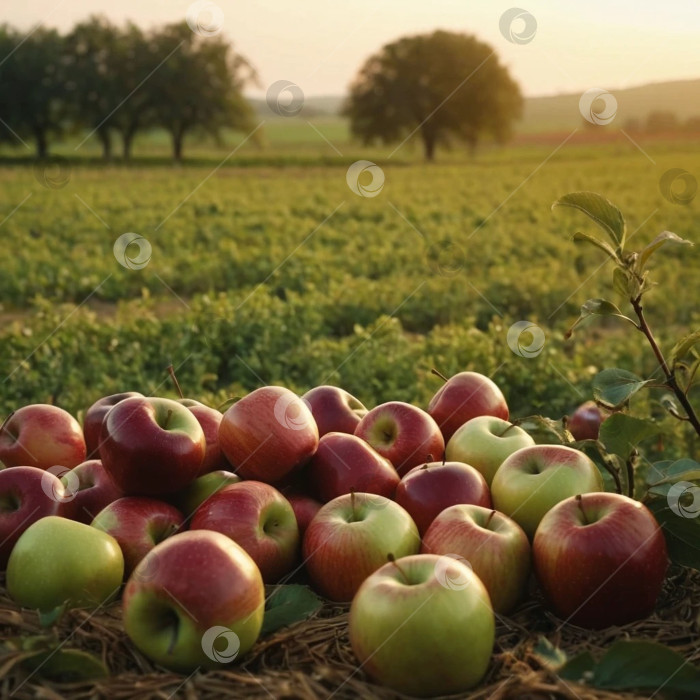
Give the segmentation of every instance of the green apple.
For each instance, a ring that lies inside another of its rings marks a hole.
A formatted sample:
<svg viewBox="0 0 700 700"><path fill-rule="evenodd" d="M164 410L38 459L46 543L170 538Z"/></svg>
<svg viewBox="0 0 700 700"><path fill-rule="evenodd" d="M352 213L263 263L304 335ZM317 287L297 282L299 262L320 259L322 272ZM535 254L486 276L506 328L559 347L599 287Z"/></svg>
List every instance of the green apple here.
<svg viewBox="0 0 700 700"><path fill-rule="evenodd" d="M84 524L56 516L47 516L32 524L21 536L15 545L9 559L6 582L8 593L16 602L24 607L38 609L43 612L52 610L65 603L70 607L98 607L107 602L117 593L122 581L124 569L123 555L117 541L108 534Z"/></svg>
<svg viewBox="0 0 700 700"><path fill-rule="evenodd" d="M495 637L495 620L487 591L477 575L464 563L450 556L422 554L402 558L384 565L365 580L353 600L349 615L349 632L351 645L360 666L376 681L406 695L424 697L464 692L481 681L489 665Z"/></svg>
<svg viewBox="0 0 700 700"><path fill-rule="evenodd" d="M555 505L569 497L588 492L599 492L604 490L602 477L594 462L581 451L559 445L535 445L522 448L506 458L493 479L491 490L494 507L509 516L520 525L529 537L533 537L541 519Z"/></svg>
<svg viewBox="0 0 700 700"><path fill-rule="evenodd" d="M224 470L217 470L201 475L184 489L176 494L170 499L187 518L191 517L203 502L226 486L242 481L235 473Z"/></svg>
<svg viewBox="0 0 700 700"><path fill-rule="evenodd" d="M447 444L445 457L447 461L463 462L476 468L484 477L490 487L496 472L506 458L519 449L534 445L534 440L527 432L507 421L497 417L484 415L473 418L457 429Z"/></svg>

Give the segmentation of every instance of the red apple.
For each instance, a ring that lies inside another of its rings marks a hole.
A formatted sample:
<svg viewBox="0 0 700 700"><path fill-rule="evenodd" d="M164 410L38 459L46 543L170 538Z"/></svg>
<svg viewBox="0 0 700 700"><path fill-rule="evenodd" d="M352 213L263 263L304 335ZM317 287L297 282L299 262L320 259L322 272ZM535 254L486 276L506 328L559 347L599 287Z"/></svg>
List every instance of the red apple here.
<svg viewBox="0 0 700 700"><path fill-rule="evenodd" d="M105 416L111 407L117 403L127 398L136 397L142 397L142 394L138 392L125 392L104 397L97 400L86 412L83 421L83 431L85 439L88 459L99 458L99 445L102 423Z"/></svg>
<svg viewBox="0 0 700 700"><path fill-rule="evenodd" d="M0 569L4 570L13 547L20 536L31 524L46 516L63 514L64 505L69 498L60 479L52 473L35 467L21 466L0 470Z"/></svg>
<svg viewBox="0 0 700 700"><path fill-rule="evenodd" d="M205 435L206 448L201 470L201 474L221 470L230 470L231 466L223 454L219 442L218 433L223 414L219 411L195 400L182 398L178 402L188 408L197 419Z"/></svg>
<svg viewBox="0 0 700 700"><path fill-rule="evenodd" d="M421 552L443 555L456 555L464 559L485 585L496 613L508 614L526 593L530 572L530 545L526 534L516 522L499 512L476 505L456 505L446 509L437 516L423 537Z"/></svg>
<svg viewBox="0 0 700 700"><path fill-rule="evenodd" d="M77 421L66 411L53 405L43 404L34 404L22 407L13 413L0 428L0 459L7 467L22 466L31 466L43 469L58 465L71 469L85 460L86 448L82 430Z"/></svg>
<svg viewBox="0 0 700 700"><path fill-rule="evenodd" d="M238 474L243 478L275 483L307 463L316 450L319 440L318 429L311 412L300 398L286 388L275 386L266 386L252 392L232 405L225 413L219 429L219 441L223 452Z"/></svg>
<svg viewBox="0 0 700 700"><path fill-rule="evenodd" d="M598 439L600 425L609 414L605 412L593 401L586 401L575 410L568 422L568 428L575 440Z"/></svg>
<svg viewBox="0 0 700 700"><path fill-rule="evenodd" d="M427 413L416 407L403 402L394 401L382 404L369 411L357 426L355 434L367 442L382 456L389 460L401 476L413 467L424 463L428 460L441 460L444 453L445 445L443 437L437 424Z"/></svg>
<svg viewBox="0 0 700 700"><path fill-rule="evenodd" d="M126 495L143 495L156 496L174 493L191 483L199 475L205 451L205 437L199 422L187 408L173 400L161 398L132 397L121 401L112 407L102 423L100 455L105 469L116 484Z"/></svg>
<svg viewBox="0 0 700 700"><path fill-rule="evenodd" d="M313 415L318 427L320 438L330 432L339 432L353 434L362 417L367 413L366 407L350 393L338 387L326 385L322 385L314 388L302 396L302 400L306 402Z"/></svg>
<svg viewBox="0 0 700 700"><path fill-rule="evenodd" d="M289 572L297 561L299 538L299 532L292 506L282 494L269 484L256 481L244 481L226 487L209 498L197 509L191 522L190 530L206 529L219 532L231 538L249 554L258 566L266 583L273 583Z"/></svg>
<svg viewBox="0 0 700 700"><path fill-rule="evenodd" d="M399 481L399 477L391 462L373 449L367 442L356 436L338 432L332 432L322 436L317 450L306 470L308 480L315 492L324 503L338 496L354 491L377 494L392 498Z"/></svg>
<svg viewBox="0 0 700 700"><path fill-rule="evenodd" d="M159 665L184 673L193 673L201 667L225 669L227 664L242 656L253 646L261 631L265 596L263 584L258 568L242 548L220 533L205 531L179 533L156 546L138 565L125 587L123 598L123 620L126 633L141 651Z"/></svg>
<svg viewBox="0 0 700 700"><path fill-rule="evenodd" d="M379 495L353 492L336 498L323 506L308 526L303 541L303 555L308 573L316 589L323 595L335 601L350 601L364 580L386 562L389 553L398 558L418 553L420 540L417 528L410 516L403 508L391 500Z"/></svg>
<svg viewBox="0 0 700 700"><path fill-rule="evenodd" d="M442 431L446 443L457 429L469 420L477 416L488 415L495 416L507 421L509 417L509 410L504 396L499 388L490 378L475 372L461 372L446 380L443 386L435 393L428 406L428 412L435 420Z"/></svg>
<svg viewBox="0 0 700 700"><path fill-rule="evenodd" d="M104 507L123 496L123 492L115 485L105 470L100 460L94 459L83 462L60 476L61 480L66 488L73 496L69 506L66 510L71 519L84 523L89 524Z"/></svg>
<svg viewBox="0 0 700 700"><path fill-rule="evenodd" d="M668 564L666 544L663 533L651 512L639 502L616 493L589 493L568 498L554 507L542 518L533 542L533 557L535 572L547 602L557 615L566 621L583 627L597 629L614 625L622 625L649 616L661 591Z"/></svg>
<svg viewBox="0 0 700 700"><path fill-rule="evenodd" d="M129 576L138 564L156 545L176 533L183 525L183 516L174 506L155 499L140 497L123 497L111 503L101 510L91 522L91 526L108 533L117 541L123 553L125 578Z"/></svg>
<svg viewBox="0 0 700 700"><path fill-rule="evenodd" d="M316 500L308 496L298 493L290 493L285 495L293 509L297 523L300 537L304 537L303 536L310 523L322 506L323 504Z"/></svg>
<svg viewBox="0 0 700 700"><path fill-rule="evenodd" d="M458 462L430 462L412 469L402 478L396 489L395 499L397 503L406 509L418 527L422 537L437 515L449 507L458 504L471 504L491 508L491 498L488 486L482 474L470 465Z"/></svg>

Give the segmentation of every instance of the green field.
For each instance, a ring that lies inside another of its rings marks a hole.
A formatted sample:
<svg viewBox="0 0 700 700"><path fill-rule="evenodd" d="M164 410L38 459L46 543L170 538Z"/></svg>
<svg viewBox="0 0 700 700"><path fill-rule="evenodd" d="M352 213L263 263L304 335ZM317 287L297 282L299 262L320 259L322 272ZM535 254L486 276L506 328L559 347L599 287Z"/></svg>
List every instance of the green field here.
<svg viewBox="0 0 700 700"><path fill-rule="evenodd" d="M171 394L164 369L172 362L187 393L215 405L264 383L283 383L300 392L322 382L341 384L369 405L393 398L425 404L440 382L428 372L433 365L446 374L469 368L489 374L502 386L515 416L541 412L558 418L590 395L590 379L603 367L617 365L647 376L654 368L652 356L614 324L562 340L584 299L611 294L610 270L597 252L570 241L576 228L592 231L592 224L574 212L550 211L551 202L568 191L587 189L602 192L625 211L633 243L641 247L664 229L697 240L697 199L688 206L672 204L659 193L659 176L672 166L700 173L700 146L696 143L651 143L645 156L625 140L604 146L572 140L554 154L552 145L483 150L473 161L458 151L427 167L409 145L389 159L390 150L365 150L351 143L336 121L315 121L341 156L302 121L293 134L272 122L261 145L247 143L221 165L240 137L234 136L218 151L205 142L191 145L187 166L167 165L167 143L151 136L152 159L143 158L132 165L97 166L89 160L69 160L65 187L47 188L29 161L0 167L0 228L5 248L0 277L2 415L26 402L55 402L78 414L100 395L128 389ZM696 252L670 248L656 257L655 275L664 289L648 295L647 310L666 344L680 331L698 325ZM346 184L346 168L358 158L371 158L385 170L385 187L375 199L356 196ZM536 323L546 332L546 349L536 358L517 357L506 344L506 331L519 319ZM128 270L116 261L112 244L124 232L137 232L151 243L152 258L142 270Z"/></svg>

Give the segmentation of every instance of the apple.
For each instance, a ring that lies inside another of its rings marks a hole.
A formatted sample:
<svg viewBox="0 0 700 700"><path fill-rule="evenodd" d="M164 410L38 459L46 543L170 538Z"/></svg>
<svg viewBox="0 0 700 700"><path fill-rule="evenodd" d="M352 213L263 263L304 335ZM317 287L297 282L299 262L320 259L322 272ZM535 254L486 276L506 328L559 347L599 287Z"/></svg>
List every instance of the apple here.
<svg viewBox="0 0 700 700"><path fill-rule="evenodd" d="M667 550L663 533L651 512L641 503L617 493L591 493L568 498L554 507L543 518L533 541L533 560L536 575L548 604L556 614L567 622L593 629L626 624L650 615L661 591L668 564Z"/></svg>
<svg viewBox="0 0 700 700"><path fill-rule="evenodd" d="M86 448L82 430L79 424L71 414L56 406L45 404L31 404L23 407L12 413L0 427L0 459L7 467L22 466L30 466L45 469L58 465L71 469L86 459Z"/></svg>
<svg viewBox="0 0 700 700"><path fill-rule="evenodd" d="M197 419L204 433L206 444L205 454L201 469L201 474L221 470L230 470L231 466L223 454L219 444L218 433L223 414L219 411L195 400L182 398L177 401L187 407Z"/></svg>
<svg viewBox="0 0 700 700"><path fill-rule="evenodd" d="M266 583L274 583L291 570L297 562L299 539L299 533L293 508L287 500L277 489L266 483L250 480L227 486L204 501L194 514L190 526L191 530L205 529L219 532L229 537L243 548L258 566Z"/></svg>
<svg viewBox="0 0 700 700"><path fill-rule="evenodd" d="M189 484L199 475L205 451L205 436L197 419L186 407L171 399L144 397L130 397L112 406L102 423L100 454L104 468L118 487L127 495L157 496L176 492Z"/></svg>
<svg viewBox="0 0 700 700"><path fill-rule="evenodd" d="M61 475L61 480L67 490L71 492L72 498L64 514L74 520L84 523L89 524L97 514L106 506L124 495L122 491L116 486L107 473L99 459L92 459L84 462Z"/></svg>
<svg viewBox="0 0 700 700"><path fill-rule="evenodd" d="M118 591L123 578L124 562L118 543L109 535L87 525L51 514L35 522L24 531L12 549L7 568L6 585L9 595L21 606L47 612L65 603L69 607L89 607L98 608L110 601Z"/></svg>
<svg viewBox="0 0 700 700"><path fill-rule="evenodd" d="M286 497L293 509L297 523L300 537L304 537L303 536L310 523L321 508L323 504L309 496L299 493L284 493Z"/></svg>
<svg viewBox="0 0 700 700"><path fill-rule="evenodd" d="M577 494L603 491L603 481L599 470L590 458L580 451L562 445L536 445L522 448L507 457L494 476L491 491L494 507L514 519L532 539L542 516L559 502Z"/></svg>
<svg viewBox="0 0 700 700"><path fill-rule="evenodd" d="M23 532L32 524L45 516L54 515L63 515L64 504L71 499L59 478L52 473L35 467L21 466L0 470L0 570L4 570L13 547Z"/></svg>
<svg viewBox="0 0 700 700"><path fill-rule="evenodd" d="M127 634L140 651L156 663L174 671L193 674L199 667L221 668L244 654L253 646L261 631L264 609L264 587L259 570L248 554L228 537L216 532L202 530L177 534L156 546L140 563L130 577L123 594L123 623Z"/></svg>
<svg viewBox="0 0 700 700"><path fill-rule="evenodd" d="M509 410L504 396L499 388L491 379L479 373L467 371L456 374L448 379L440 375L445 382L432 398L428 407L428 412L440 426L446 443L461 425L478 416L491 415L505 420L509 419Z"/></svg>
<svg viewBox="0 0 700 700"><path fill-rule="evenodd" d="M487 589L494 612L501 614L508 614L523 597L527 589L531 566L530 544L526 534L517 523L502 513L476 505L456 505L448 508L437 516L423 537L421 552L442 555L455 554L465 559Z"/></svg>
<svg viewBox="0 0 700 700"><path fill-rule="evenodd" d="M577 407L569 420L567 426L575 440L598 439L600 424L607 418L609 414L605 412L593 401L587 401Z"/></svg>
<svg viewBox="0 0 700 700"><path fill-rule="evenodd" d="M359 437L340 432L330 432L321 438L316 452L306 470L307 479L315 493L325 502L354 490L360 492L373 493L392 498L400 479L391 462L376 451L369 444Z"/></svg>
<svg viewBox="0 0 700 700"><path fill-rule="evenodd" d="M311 412L300 398L286 388L275 386L267 386L255 390L232 405L225 413L219 429L219 440L222 451L241 478L275 483L307 463L316 450L319 439L318 429Z"/></svg>
<svg viewBox="0 0 700 700"><path fill-rule="evenodd" d="M492 653L495 636L495 621L488 594L480 579L464 564L455 558L422 554L405 557L384 565L365 580L352 601L349 616L349 633L351 645L360 667L374 680L400 693L414 697L430 697L464 692L478 684L486 674Z"/></svg>
<svg viewBox="0 0 700 700"><path fill-rule="evenodd" d="M83 430L87 451L87 459L99 458L99 446L102 423L105 416L111 407L117 403L127 398L144 396L138 392L124 392L100 398L87 409L83 421Z"/></svg>
<svg viewBox="0 0 700 700"><path fill-rule="evenodd" d="M439 460L443 457L445 445L440 429L431 416L419 408L404 402L394 401L379 405L367 413L356 428L355 435L366 441L382 456L389 460L401 476L413 467L430 460Z"/></svg>
<svg viewBox="0 0 700 700"><path fill-rule="evenodd" d="M471 466L460 462L430 462L412 469L402 478L396 489L395 501L409 512L418 528L422 537L437 515L447 508L456 504L473 504L490 508L492 503L488 486L483 476Z"/></svg>
<svg viewBox="0 0 700 700"><path fill-rule="evenodd" d="M240 477L233 472L222 470L218 470L201 475L184 489L170 498L174 505L189 519L204 501L212 495L227 486L241 481Z"/></svg>
<svg viewBox="0 0 700 700"><path fill-rule="evenodd" d="M490 486L496 472L506 458L520 448L534 445L535 441L527 432L507 421L493 416L478 416L469 420L457 429L447 443L445 456L447 460L464 462L474 467L483 475Z"/></svg>
<svg viewBox="0 0 700 700"><path fill-rule="evenodd" d="M367 412L367 408L350 393L338 387L326 385L322 385L314 388L302 396L302 400L307 404L317 424L320 438L331 432L337 432L353 434L361 419Z"/></svg>
<svg viewBox="0 0 700 700"><path fill-rule="evenodd" d="M183 525L184 519L181 513L174 506L155 499L142 497L123 497L111 503L101 510L91 522L91 526L110 535L118 542L124 557L124 574L127 578L145 555L159 543L176 533Z"/></svg>
<svg viewBox="0 0 700 700"><path fill-rule="evenodd" d="M418 553L420 540L417 528L407 511L391 500L379 495L353 492L336 498L323 506L308 526L303 541L303 555L307 570L314 586L322 595L334 601L347 602L351 600L364 580L386 562L389 554L400 557Z"/></svg>

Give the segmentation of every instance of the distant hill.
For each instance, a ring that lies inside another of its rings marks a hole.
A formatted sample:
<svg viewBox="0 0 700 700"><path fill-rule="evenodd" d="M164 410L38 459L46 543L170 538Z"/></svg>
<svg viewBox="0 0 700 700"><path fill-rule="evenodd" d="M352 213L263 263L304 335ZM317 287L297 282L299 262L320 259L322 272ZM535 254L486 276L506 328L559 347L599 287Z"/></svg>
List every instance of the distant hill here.
<svg viewBox="0 0 700 700"><path fill-rule="evenodd" d="M652 111L672 111L682 122L692 117L700 117L700 79L647 84L631 88L610 91L619 103L614 125L624 128L633 119L643 122ZM579 107L580 92L560 95L526 98L523 117L516 128L516 132L524 134L571 130L582 123ZM307 96L301 115L306 118L338 116L344 100L344 96ZM259 116L267 118L275 116L263 99L255 98L250 100Z"/></svg>

